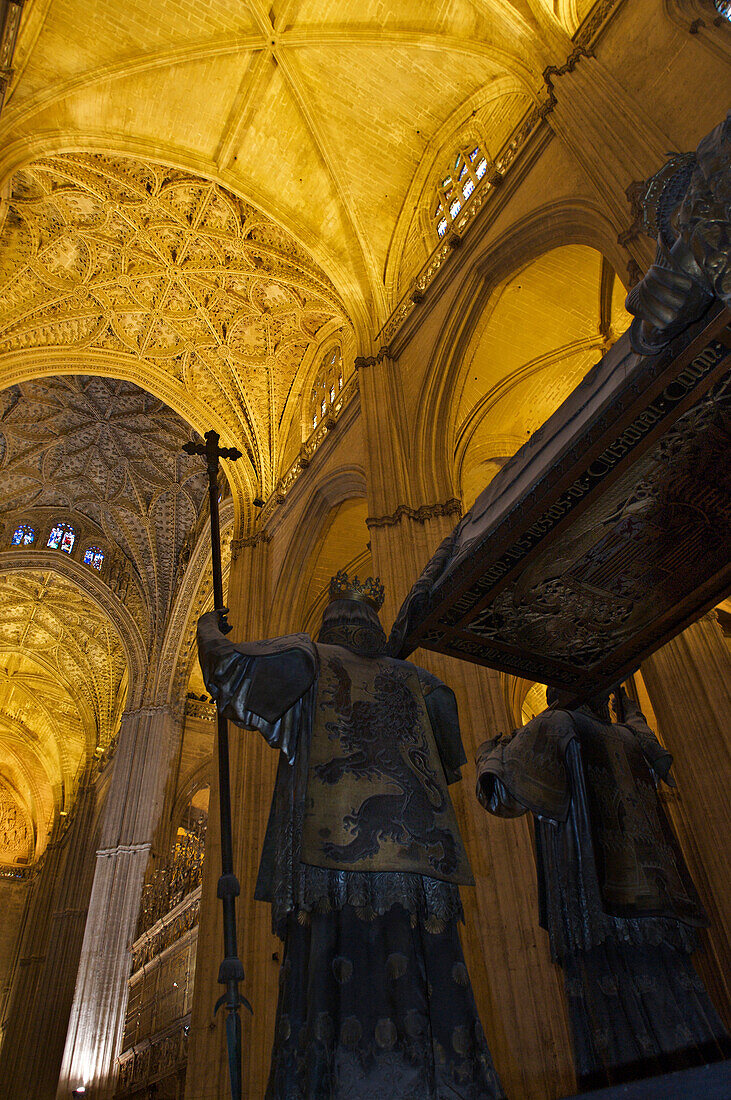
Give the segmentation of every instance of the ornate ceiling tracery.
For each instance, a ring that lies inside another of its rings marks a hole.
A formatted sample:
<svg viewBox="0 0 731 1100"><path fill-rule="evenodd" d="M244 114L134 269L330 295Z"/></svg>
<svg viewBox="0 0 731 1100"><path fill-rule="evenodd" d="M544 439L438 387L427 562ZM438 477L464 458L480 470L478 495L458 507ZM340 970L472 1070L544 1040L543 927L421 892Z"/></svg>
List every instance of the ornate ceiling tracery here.
<svg viewBox="0 0 731 1100"><path fill-rule="evenodd" d="M382 325L394 303L387 300L396 280L383 281L399 219L412 211L408 189L416 173L429 166L467 120L495 98L496 112L485 113L484 136L492 153L508 138L501 96L537 96L546 65L563 63L572 49L571 36L589 0L453 0L435 5L408 0L305 0L271 3L266 0L217 0L193 6L162 0L153 9L143 0L127 0L122 17L114 4L88 6L80 0L27 0L13 64L14 73L0 123L0 180L44 152L91 148L177 165L204 174L252 201L305 246L334 283L361 338Z"/></svg>
<svg viewBox="0 0 731 1100"><path fill-rule="evenodd" d="M0 816L7 819L5 829L0 822L0 863L25 858L22 838L28 833L28 859L41 854L57 813L70 811L78 782L93 753L103 752L115 736L126 693L127 667L122 641L104 613L73 584L50 569L44 572L19 571L0 575L0 803Z"/></svg>
<svg viewBox="0 0 731 1100"><path fill-rule="evenodd" d="M57 508L62 519L65 509L88 517L103 531L112 546L117 547L133 566L136 579L125 598L150 646L159 645L181 576L185 547L198 521L207 493L207 479L201 462L182 453L182 445L196 436L180 417L158 400L129 382L99 377L58 376L23 383L0 393L0 513L33 516L33 509Z"/></svg>
<svg viewBox="0 0 731 1100"><path fill-rule="evenodd" d="M0 240L0 362L31 351L55 357L55 370L67 370L70 356L84 357L109 374L121 373L160 393L201 431L214 425L249 456L250 497L272 490L281 447L280 430L288 401L298 401L297 372L312 343L317 347L319 334L345 324L345 316L332 287L289 236L254 209L216 185L183 172L126 159L77 154L39 160L13 177L7 218Z"/></svg>

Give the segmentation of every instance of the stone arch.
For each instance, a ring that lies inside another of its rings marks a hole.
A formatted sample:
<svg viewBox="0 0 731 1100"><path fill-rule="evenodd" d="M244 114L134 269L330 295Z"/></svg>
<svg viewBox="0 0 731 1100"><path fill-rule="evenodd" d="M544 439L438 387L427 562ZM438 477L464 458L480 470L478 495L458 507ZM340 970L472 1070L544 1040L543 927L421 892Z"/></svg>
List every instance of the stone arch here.
<svg viewBox="0 0 731 1100"><path fill-rule="evenodd" d="M206 516L206 522L199 534L168 621L154 686L149 697L169 699L174 713L181 713L192 661L196 660L195 639L197 619L212 602L211 549L210 527ZM225 594L230 566L231 548L235 514L233 500L227 499L220 504L219 517L222 539L222 568Z"/></svg>
<svg viewBox="0 0 731 1100"><path fill-rule="evenodd" d="M35 350L0 354L0 390L13 385L49 376L66 375L96 375L131 382L161 400L177 413L200 435L212 428L218 432L225 447L238 443L226 422L214 409L196 400L193 394L156 364L116 352L54 349ZM236 507L236 523L241 526L253 522L254 511L250 503L257 491L257 478L249 462L223 463Z"/></svg>
<svg viewBox="0 0 731 1100"><path fill-rule="evenodd" d="M66 579L92 600L107 617L117 632L124 648L127 661L128 679L128 707L132 708L140 704L146 686L148 666L146 647L137 625L125 606L97 574L73 559L65 556L53 555L53 562L43 550L24 549L19 547L0 553L0 573L25 571L44 572L51 571Z"/></svg>
<svg viewBox="0 0 731 1100"><path fill-rule="evenodd" d="M307 613L307 600L302 581L316 556L326 540L328 528L334 519L334 515L341 506L351 501L362 501L363 521L367 511L365 474L359 465L342 466L313 487L302 508L302 515L306 517L306 523L299 523L273 587L273 604L277 633L304 629L304 620L313 617ZM368 537L366 533L363 540L364 549Z"/></svg>
<svg viewBox="0 0 731 1100"><path fill-rule="evenodd" d="M605 257L617 274L621 270L625 258L609 222L593 204L563 201L547 204L491 242L464 273L459 290L441 327L435 345L431 368L418 404L420 415L415 427L415 472L425 500L446 499L456 496L452 456L453 442L445 428L450 422L450 412L467 350L495 290L520 269L553 249L569 245L583 245L594 249Z"/></svg>
<svg viewBox="0 0 731 1100"><path fill-rule="evenodd" d="M392 307L404 290L409 277L415 274L411 264L406 268L405 258L411 241L418 250L421 260L416 265L416 271L439 242L432 230L428 210L433 189L448 160L452 147L472 137L486 144L487 136L484 126L475 121L477 114L495 100L510 94L532 95L530 74L526 70L518 75L504 75L495 79L467 99L454 114L443 123L429 141L411 181L402 205L389 249L385 271L385 283Z"/></svg>
<svg viewBox="0 0 731 1100"><path fill-rule="evenodd" d="M210 783L212 771L212 760L205 760L198 764L182 778L170 815L171 830L174 830L181 818L187 804L197 791Z"/></svg>

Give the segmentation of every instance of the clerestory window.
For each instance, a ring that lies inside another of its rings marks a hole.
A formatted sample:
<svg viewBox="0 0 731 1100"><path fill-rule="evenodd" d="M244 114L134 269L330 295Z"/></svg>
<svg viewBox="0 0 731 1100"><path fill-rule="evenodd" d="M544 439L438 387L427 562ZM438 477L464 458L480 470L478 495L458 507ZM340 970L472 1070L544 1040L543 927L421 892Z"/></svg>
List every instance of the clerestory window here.
<svg viewBox="0 0 731 1100"><path fill-rule="evenodd" d="M72 552L76 537L74 529L70 524L64 523L58 523L52 528L47 541L47 548L58 549L69 554Z"/></svg>
<svg viewBox="0 0 731 1100"><path fill-rule="evenodd" d="M85 550L83 559L84 563L90 566L100 572L104 559L104 553L101 548L94 546L90 546Z"/></svg>
<svg viewBox="0 0 731 1100"><path fill-rule="evenodd" d="M433 219L439 237L443 237L464 206L487 175L488 159L478 146L461 148L456 154L452 170L438 185L436 202L433 212Z"/></svg>
<svg viewBox="0 0 731 1100"><path fill-rule="evenodd" d="M35 537L35 530L31 525L21 524L14 532L11 542L12 546L29 545L33 544Z"/></svg>
<svg viewBox="0 0 731 1100"><path fill-rule="evenodd" d="M316 429L318 424L325 418L338 396L343 386L343 372L342 349L337 345L323 356L317 378L312 390L310 401L310 420L311 430Z"/></svg>

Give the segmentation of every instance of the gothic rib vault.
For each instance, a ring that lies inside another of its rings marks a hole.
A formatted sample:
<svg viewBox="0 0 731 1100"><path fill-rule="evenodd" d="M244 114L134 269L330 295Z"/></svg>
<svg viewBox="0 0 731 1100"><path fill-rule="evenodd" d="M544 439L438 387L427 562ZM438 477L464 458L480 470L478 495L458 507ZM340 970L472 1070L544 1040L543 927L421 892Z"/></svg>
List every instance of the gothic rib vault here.
<svg viewBox="0 0 731 1100"><path fill-rule="evenodd" d="M272 492L276 478L301 446L299 368L311 358L321 339L347 325L335 291L295 242L269 219L216 185L187 173L120 158L87 154L52 157L35 163L13 177L0 246L0 367L6 380L69 370L71 363L105 375L121 375L156 393L201 431L213 427L244 450L249 461L231 470L237 504L250 510L252 497Z"/></svg>
<svg viewBox="0 0 731 1100"><path fill-rule="evenodd" d="M140 680L166 670L168 627L196 538L204 521L208 482L199 464L181 452L182 443L197 437L182 419L155 397L129 382L94 376L54 376L18 384L0 394L0 503L4 524L0 586L0 645L2 652L0 691L0 771L4 806L14 799L15 810L2 811L9 821L22 821L0 859L16 863L40 857L52 829L73 809L75 793L92 761L107 749L117 733L130 673L137 700L145 686ZM70 554L46 546L49 529L59 521L71 524L76 538ZM98 575L81 558L90 541L106 555ZM12 534L20 523L34 531L31 546L10 546Z"/></svg>
<svg viewBox="0 0 731 1100"><path fill-rule="evenodd" d="M50 567L42 571L24 570L0 574L0 864L28 865L41 856L55 827L72 811L78 786L91 762L108 748L117 730L126 695L127 666L123 644L104 612L74 584L57 573Z"/></svg>
<svg viewBox="0 0 731 1100"><path fill-rule="evenodd" d="M572 47L571 36L592 5L587 0L527 1L454 0L446 5L415 4L412 0L334 0L268 4L261 0L211 0L190 10L163 0L152 14L143 0L127 3L122 21L114 4L83 5L79 0L31 0L18 36L12 77L0 125L0 179L45 154L83 148L110 151L201 173L251 201L303 244L334 283L361 339L384 323L398 285L397 271L404 249L415 248L425 259L424 240L410 241L414 210L450 160L449 138L468 124L494 157L521 116L545 91L541 74L549 64L562 64ZM68 29L85 27L86 33L77 39ZM387 99L389 112L373 111Z"/></svg>

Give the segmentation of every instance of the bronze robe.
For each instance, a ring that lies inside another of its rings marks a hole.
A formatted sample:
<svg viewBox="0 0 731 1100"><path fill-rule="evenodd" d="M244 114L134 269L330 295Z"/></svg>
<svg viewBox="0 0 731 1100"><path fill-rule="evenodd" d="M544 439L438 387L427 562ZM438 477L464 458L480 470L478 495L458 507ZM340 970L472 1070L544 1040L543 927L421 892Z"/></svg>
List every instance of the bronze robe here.
<svg viewBox="0 0 731 1100"><path fill-rule="evenodd" d="M694 929L707 921L656 794L655 777L667 778L672 759L657 740L634 703L625 698L626 721L621 724L604 723L586 711L546 710L507 739L485 743L478 757L478 798L489 812L510 818L531 810L535 816L540 922L549 935L552 956L563 968L577 1073L582 1088L592 1088L717 1059L726 1051L726 1033L688 957L698 944Z"/></svg>

